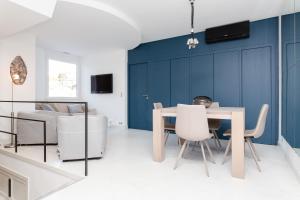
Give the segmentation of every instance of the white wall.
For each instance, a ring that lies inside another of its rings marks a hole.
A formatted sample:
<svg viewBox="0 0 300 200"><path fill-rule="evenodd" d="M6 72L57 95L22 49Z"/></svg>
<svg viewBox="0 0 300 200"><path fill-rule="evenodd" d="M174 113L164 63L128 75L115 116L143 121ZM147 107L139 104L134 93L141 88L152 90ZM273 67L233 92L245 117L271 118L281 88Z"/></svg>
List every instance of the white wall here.
<svg viewBox="0 0 300 200"><path fill-rule="evenodd" d="M10 63L16 56L21 55L27 67L28 75L26 80L24 84L20 86L14 86L14 100L35 100L35 52L35 38L33 35L25 34L19 34L0 41L0 100L11 100L12 94L12 85L10 75ZM15 104L15 111L21 111L33 110L34 105L30 104ZM10 114L11 110L11 104L4 104L0 103L0 114L6 115ZM0 129L5 130L10 130L10 124L8 120L0 119ZM7 135L0 133L0 143L7 143L8 139Z"/></svg>
<svg viewBox="0 0 300 200"><path fill-rule="evenodd" d="M39 100L44 100L47 95L46 88L47 87L45 79L46 78L47 70L47 65L46 58L47 60L46 52L43 48L39 47L36 47L36 81L40 84L36 84L36 99Z"/></svg>
<svg viewBox="0 0 300 200"><path fill-rule="evenodd" d="M52 98L50 99L48 96L48 82L47 84L48 78L48 59L50 58L58 60L67 62L76 63L79 65L78 75L77 77L79 81L78 90L78 98L76 98L70 100L75 100L81 99L80 88L81 84L80 65L80 57L75 55L72 55L65 53L52 50L41 47L37 46L39 47L36 47L36 79L38 84L36 84L36 99L38 100L59 100L63 101L67 98Z"/></svg>
<svg viewBox="0 0 300 200"><path fill-rule="evenodd" d="M48 100L47 87L47 61L49 56L59 60L71 61L78 60L79 66L80 64L79 71L80 76L78 77L80 85L79 86L79 100L84 100L89 102L89 107L97 109L97 112L106 115L109 119L109 125L127 126L127 51L124 49L115 49L105 50L82 57L74 55L70 55L41 47L36 47L36 79L38 84L36 86L36 99L41 100ZM105 74L107 73L113 73L113 82L114 86L113 90L113 94L91 94L90 81L90 75ZM57 99L61 101L65 99Z"/></svg>
<svg viewBox="0 0 300 200"><path fill-rule="evenodd" d="M127 126L127 51L124 49L116 49L114 50L107 50L96 53L88 56L82 57L81 62L81 79L82 83L81 90L83 99L89 102L89 108L96 108L99 113L102 113L108 117L110 125ZM111 72L113 75L113 94L91 94L91 85L90 76L100 74L106 74Z"/></svg>
<svg viewBox="0 0 300 200"><path fill-rule="evenodd" d="M300 181L300 158L298 154L296 152L285 139L284 137L280 135L279 138L279 143L278 143L286 158L292 168L296 174L299 181Z"/></svg>

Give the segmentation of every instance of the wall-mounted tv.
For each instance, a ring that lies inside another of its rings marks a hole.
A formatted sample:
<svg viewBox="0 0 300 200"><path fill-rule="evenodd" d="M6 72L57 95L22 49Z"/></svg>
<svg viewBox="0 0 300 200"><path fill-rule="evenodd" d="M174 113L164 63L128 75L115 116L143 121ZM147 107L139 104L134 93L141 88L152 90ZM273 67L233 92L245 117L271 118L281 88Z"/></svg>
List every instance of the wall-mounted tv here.
<svg viewBox="0 0 300 200"><path fill-rule="evenodd" d="M113 93L113 74L102 74L100 75L92 75L91 78L91 93L96 94Z"/></svg>

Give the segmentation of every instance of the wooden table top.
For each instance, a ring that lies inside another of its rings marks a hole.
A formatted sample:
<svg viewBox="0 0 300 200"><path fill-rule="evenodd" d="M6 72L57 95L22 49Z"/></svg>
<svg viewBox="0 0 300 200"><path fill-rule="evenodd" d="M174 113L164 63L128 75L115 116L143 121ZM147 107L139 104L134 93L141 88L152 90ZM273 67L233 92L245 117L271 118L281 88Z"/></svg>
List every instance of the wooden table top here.
<svg viewBox="0 0 300 200"><path fill-rule="evenodd" d="M231 119L232 112L245 112L245 108L243 107L221 107L217 108L207 108L207 116L208 118L217 119ZM168 107L166 108L162 108L161 110L163 118L164 117L176 117L176 108L178 107Z"/></svg>

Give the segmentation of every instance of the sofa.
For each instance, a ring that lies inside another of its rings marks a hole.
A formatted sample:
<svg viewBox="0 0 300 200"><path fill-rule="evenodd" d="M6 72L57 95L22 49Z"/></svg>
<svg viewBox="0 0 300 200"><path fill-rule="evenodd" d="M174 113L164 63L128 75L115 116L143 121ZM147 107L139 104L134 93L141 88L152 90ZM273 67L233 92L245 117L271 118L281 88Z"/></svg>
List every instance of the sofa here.
<svg viewBox="0 0 300 200"><path fill-rule="evenodd" d="M60 160L66 161L75 160L80 160L84 159L85 155L85 118L81 115L76 116L59 116L57 120L58 145L58 149ZM89 115L88 118L88 159L99 158L103 157L106 145L107 133L107 117L100 115Z"/></svg>
<svg viewBox="0 0 300 200"><path fill-rule="evenodd" d="M47 144L58 144L57 125L57 118L60 116L71 116L84 115L84 106L77 104L60 104L51 103L47 104L36 104L36 110L32 112L18 112L17 117L24 118L40 120L46 120ZM28 145L39 144L43 144L43 124L39 122L25 121L21 120L17 120L17 124L18 144ZM97 115L96 109L91 109L88 111L88 115Z"/></svg>
<svg viewBox="0 0 300 200"><path fill-rule="evenodd" d="M18 112L18 117L22 118L31 119L42 120L46 121L46 138L47 144L57 144L58 142L57 127L57 117L60 116L69 116L69 114L67 113L63 113L47 111L37 111L35 112ZM26 145L43 144L43 123L38 122L30 121L17 120L17 124L18 144Z"/></svg>

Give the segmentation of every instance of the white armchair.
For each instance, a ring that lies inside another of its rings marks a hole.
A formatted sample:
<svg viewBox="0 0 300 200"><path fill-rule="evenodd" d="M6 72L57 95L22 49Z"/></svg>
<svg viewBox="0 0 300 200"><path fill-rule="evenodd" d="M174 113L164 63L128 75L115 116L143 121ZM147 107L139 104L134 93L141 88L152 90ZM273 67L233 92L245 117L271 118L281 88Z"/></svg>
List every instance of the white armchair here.
<svg viewBox="0 0 300 200"><path fill-rule="evenodd" d="M84 116L60 116L57 121L58 143L58 147L59 155L60 159L64 161L71 160L79 160L84 159L85 148L84 143L85 133L84 128L85 120ZM103 157L106 145L107 135L107 117L100 115L88 115L88 158L99 158Z"/></svg>

